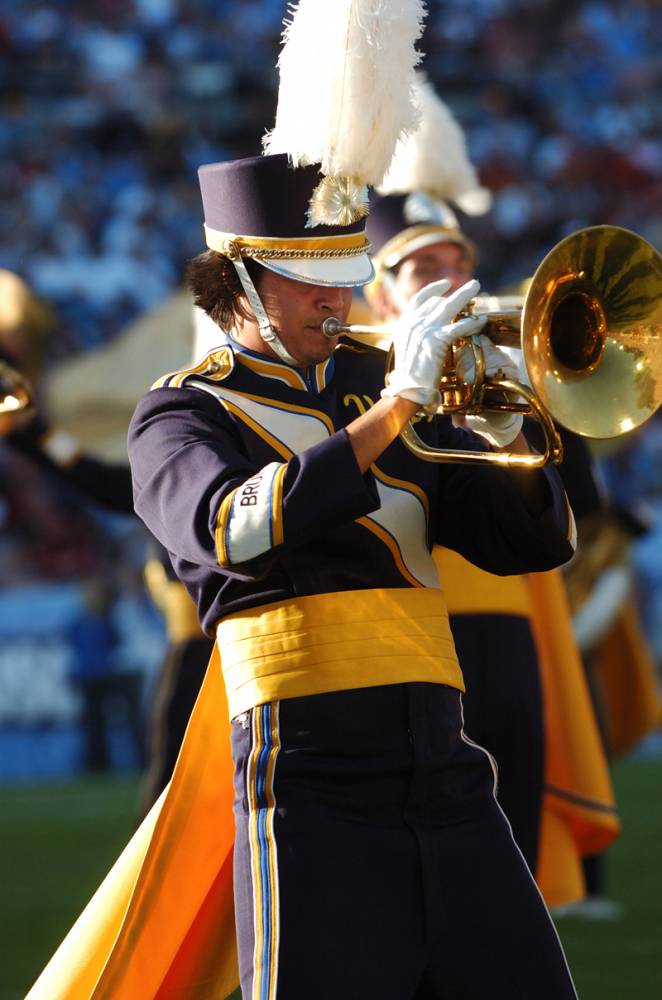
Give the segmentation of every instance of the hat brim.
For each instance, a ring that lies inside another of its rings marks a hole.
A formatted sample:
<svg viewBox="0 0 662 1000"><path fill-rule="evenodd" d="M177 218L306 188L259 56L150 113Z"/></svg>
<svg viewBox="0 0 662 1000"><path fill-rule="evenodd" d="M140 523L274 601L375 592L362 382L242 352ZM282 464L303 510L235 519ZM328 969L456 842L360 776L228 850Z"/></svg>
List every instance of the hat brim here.
<svg viewBox="0 0 662 1000"><path fill-rule="evenodd" d="M372 261L366 252L355 256L331 258L291 258L267 259L256 257L252 258L270 270L296 281L318 285L326 285L340 287L359 287L369 283L376 277Z"/></svg>
<svg viewBox="0 0 662 1000"><path fill-rule="evenodd" d="M416 251L435 244L451 243L461 246L475 259L477 255L474 243L461 233L453 233L446 230L435 232L429 232L422 234L403 244L395 251L383 255L379 255L385 267L392 268L396 266L409 256Z"/></svg>

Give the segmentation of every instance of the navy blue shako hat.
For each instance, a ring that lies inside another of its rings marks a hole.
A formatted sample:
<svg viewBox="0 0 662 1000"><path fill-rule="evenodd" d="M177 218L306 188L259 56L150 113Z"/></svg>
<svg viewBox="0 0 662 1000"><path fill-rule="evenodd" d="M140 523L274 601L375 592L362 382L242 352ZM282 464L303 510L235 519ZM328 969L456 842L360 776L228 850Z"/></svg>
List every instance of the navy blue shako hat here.
<svg viewBox="0 0 662 1000"><path fill-rule="evenodd" d="M270 269L295 280L322 285L359 286L372 280L374 272L368 253L369 245L365 232L365 218L361 217L344 225L310 224L310 204L321 177L318 164L292 167L286 154L274 154L203 165L198 170L204 212L206 244L209 248L231 258L251 258ZM343 198L350 200L353 195L347 182L337 184L338 216L342 218Z"/></svg>

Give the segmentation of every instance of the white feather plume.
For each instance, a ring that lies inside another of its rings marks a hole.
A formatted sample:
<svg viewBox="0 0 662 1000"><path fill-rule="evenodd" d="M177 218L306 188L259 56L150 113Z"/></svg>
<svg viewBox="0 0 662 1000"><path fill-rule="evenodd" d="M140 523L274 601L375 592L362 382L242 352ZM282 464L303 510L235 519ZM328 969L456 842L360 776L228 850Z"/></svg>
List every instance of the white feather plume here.
<svg viewBox="0 0 662 1000"><path fill-rule="evenodd" d="M446 105L439 97L425 76L420 72L415 74L415 98L420 118L419 128L398 142L392 163L379 189L381 194L402 194L417 191L425 192L439 199L452 201L468 214L479 215L489 210L492 200L490 191L481 186L475 169L469 159L463 130Z"/></svg>
<svg viewBox="0 0 662 1000"><path fill-rule="evenodd" d="M399 137L417 126L417 117L413 100L414 68L421 58L414 45L421 33L425 12L423 0L301 0L290 8L291 20L286 26L279 60L280 82L275 128L264 137L265 153L288 153L294 166L320 163L322 172L328 176L356 178L360 183L376 185L383 179Z"/></svg>

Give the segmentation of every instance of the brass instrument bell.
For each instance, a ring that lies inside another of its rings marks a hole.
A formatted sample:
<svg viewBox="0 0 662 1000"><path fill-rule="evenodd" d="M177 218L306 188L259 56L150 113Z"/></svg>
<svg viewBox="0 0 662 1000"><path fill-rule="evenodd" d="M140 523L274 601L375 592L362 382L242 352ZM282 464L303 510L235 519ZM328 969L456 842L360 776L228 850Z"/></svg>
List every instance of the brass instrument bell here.
<svg viewBox="0 0 662 1000"><path fill-rule="evenodd" d="M524 303L522 318L522 349L527 372L533 390L559 423L582 436L604 439L619 436L643 424L662 403L662 257L647 241L627 230L612 226L597 226L578 231L561 241L545 258L536 271Z"/></svg>

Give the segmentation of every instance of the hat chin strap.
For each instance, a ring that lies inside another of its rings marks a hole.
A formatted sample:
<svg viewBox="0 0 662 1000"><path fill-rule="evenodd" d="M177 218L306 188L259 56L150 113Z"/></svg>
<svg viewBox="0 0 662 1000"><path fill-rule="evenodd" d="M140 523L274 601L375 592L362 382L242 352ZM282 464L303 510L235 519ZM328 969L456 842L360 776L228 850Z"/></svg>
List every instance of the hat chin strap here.
<svg viewBox="0 0 662 1000"><path fill-rule="evenodd" d="M258 293L241 257L237 256L232 261L259 326L259 331L262 338L283 362L293 367L301 367L299 362L288 352L275 331L271 325Z"/></svg>

